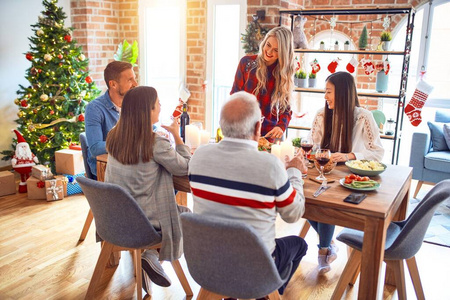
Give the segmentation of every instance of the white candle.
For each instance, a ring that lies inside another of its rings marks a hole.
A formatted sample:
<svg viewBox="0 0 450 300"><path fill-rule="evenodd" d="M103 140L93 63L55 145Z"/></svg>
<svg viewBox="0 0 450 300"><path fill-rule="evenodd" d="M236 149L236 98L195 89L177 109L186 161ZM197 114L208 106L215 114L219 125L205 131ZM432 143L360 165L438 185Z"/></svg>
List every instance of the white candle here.
<svg viewBox="0 0 450 300"><path fill-rule="evenodd" d="M209 132L205 130L200 130L200 143L201 145L208 144L210 139L210 132Z"/></svg>
<svg viewBox="0 0 450 300"><path fill-rule="evenodd" d="M294 156L295 149L291 141L284 141L282 142L281 143L281 147L280 158L284 163L285 159L285 156L288 156L290 161Z"/></svg>
<svg viewBox="0 0 450 300"><path fill-rule="evenodd" d="M281 145L277 144L273 144L271 147L271 154L275 155L276 157L280 158L281 152Z"/></svg>
<svg viewBox="0 0 450 300"><path fill-rule="evenodd" d="M198 127L194 125L186 125L185 129L186 145L187 145L192 149L196 149L200 144L200 131Z"/></svg>

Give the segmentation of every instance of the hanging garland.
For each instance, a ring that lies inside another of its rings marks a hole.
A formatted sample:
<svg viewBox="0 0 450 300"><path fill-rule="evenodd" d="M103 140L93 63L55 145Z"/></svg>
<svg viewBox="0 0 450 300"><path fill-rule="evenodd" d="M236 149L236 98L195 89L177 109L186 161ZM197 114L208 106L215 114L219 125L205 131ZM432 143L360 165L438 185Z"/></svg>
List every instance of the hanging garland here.
<svg viewBox="0 0 450 300"><path fill-rule="evenodd" d="M243 44L243 48L246 54L254 54L258 53L259 49L259 45L262 40L266 34L269 30L266 28L261 26L258 21L259 20L255 19L247 25L246 31L247 32L242 34L241 41Z"/></svg>

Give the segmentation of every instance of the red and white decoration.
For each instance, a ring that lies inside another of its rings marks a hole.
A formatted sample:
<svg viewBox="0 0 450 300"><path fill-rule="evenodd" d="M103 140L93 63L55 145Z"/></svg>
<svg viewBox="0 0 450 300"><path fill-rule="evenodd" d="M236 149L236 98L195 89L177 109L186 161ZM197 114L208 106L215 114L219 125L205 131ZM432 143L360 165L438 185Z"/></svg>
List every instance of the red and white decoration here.
<svg viewBox="0 0 450 300"><path fill-rule="evenodd" d="M26 182L29 177L32 170L32 166L36 165L39 162L37 158L31 151L29 145L25 140L21 134L21 133L16 130L12 130L16 133L17 139L17 143L16 147L15 154L11 160L12 166L16 172L18 172L21 176L21 181L19 185L19 193L27 193L27 184Z"/></svg>
<svg viewBox="0 0 450 300"><path fill-rule="evenodd" d="M366 75L369 75L374 72L375 68L375 66L372 61L362 58L361 61L360 61L364 69Z"/></svg>
<svg viewBox="0 0 450 300"><path fill-rule="evenodd" d="M314 60L310 62L311 67L312 69L311 73L314 74L318 73L320 70L321 69L320 64L319 64L317 59L314 59Z"/></svg>
<svg viewBox="0 0 450 300"><path fill-rule="evenodd" d="M353 56L347 65L346 68L349 73L354 73L359 63L358 62L356 58L354 57Z"/></svg>
<svg viewBox="0 0 450 300"><path fill-rule="evenodd" d="M335 59L328 65L328 69L331 73L335 73L340 60L341 59L337 58Z"/></svg>
<svg viewBox="0 0 450 300"><path fill-rule="evenodd" d="M433 91L433 87L424 81L420 80L417 85L413 95L411 99L405 108L405 113L408 117L410 121L413 126L418 126L422 120L421 115L421 111L429 95Z"/></svg>

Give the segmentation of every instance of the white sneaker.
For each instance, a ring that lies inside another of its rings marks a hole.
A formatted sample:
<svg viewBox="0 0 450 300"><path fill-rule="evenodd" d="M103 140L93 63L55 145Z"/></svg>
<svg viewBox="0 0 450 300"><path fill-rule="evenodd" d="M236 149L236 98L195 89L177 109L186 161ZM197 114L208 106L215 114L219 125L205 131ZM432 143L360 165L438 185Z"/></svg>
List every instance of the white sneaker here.
<svg viewBox="0 0 450 300"><path fill-rule="evenodd" d="M329 248L327 257L327 261L330 265L335 259L336 261L337 255L337 251L338 253L339 249L336 244L332 243L331 243Z"/></svg>
<svg viewBox="0 0 450 300"><path fill-rule="evenodd" d="M326 273L330 271L331 270L331 266L330 265L327 261L327 259L328 255L319 255L318 258L319 270L319 274L321 275Z"/></svg>

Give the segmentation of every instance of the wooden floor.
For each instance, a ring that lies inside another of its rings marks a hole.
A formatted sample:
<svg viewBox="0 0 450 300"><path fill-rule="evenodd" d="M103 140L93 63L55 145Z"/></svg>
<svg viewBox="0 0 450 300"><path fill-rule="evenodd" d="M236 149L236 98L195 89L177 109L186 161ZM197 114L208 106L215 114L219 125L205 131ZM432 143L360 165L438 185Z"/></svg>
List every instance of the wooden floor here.
<svg viewBox="0 0 450 300"><path fill-rule="evenodd" d="M89 208L83 195L66 197L63 201L49 202L42 200L29 200L22 194L0 197L0 299L83 299L101 247L95 241L94 226L92 226L85 241L78 244L78 238ZM311 230L306 237L309 246L309 250L281 299L329 299L346 261L346 251L343 245L338 243L340 250L338 259L334 262L332 271L324 276L317 276L317 237ZM450 248L424 243L416 257L427 299L450 299ZM98 290L97 299L136 299L130 254L123 252L119 267L107 269L103 276L102 285ZM172 284L168 289L153 285L152 299L184 299L185 295L170 264L163 263L165 270L173 280ZM278 225L278 235L297 234L303 220L296 224L286 224L280 221ZM384 289L384 299L397 299L397 293L390 287ZM345 294L344 299L357 299L357 285ZM194 292L194 299L200 289L192 278L186 274ZM411 300L416 298L410 281L407 277L408 296ZM188 274L183 257L180 261Z"/></svg>

